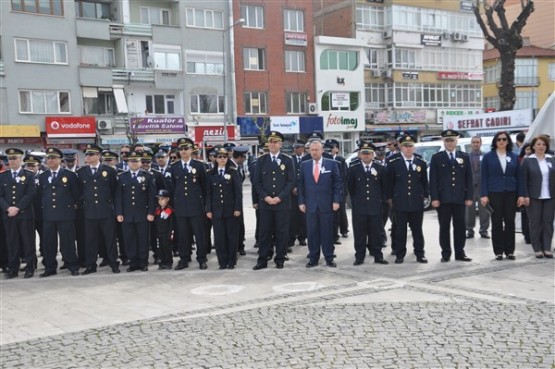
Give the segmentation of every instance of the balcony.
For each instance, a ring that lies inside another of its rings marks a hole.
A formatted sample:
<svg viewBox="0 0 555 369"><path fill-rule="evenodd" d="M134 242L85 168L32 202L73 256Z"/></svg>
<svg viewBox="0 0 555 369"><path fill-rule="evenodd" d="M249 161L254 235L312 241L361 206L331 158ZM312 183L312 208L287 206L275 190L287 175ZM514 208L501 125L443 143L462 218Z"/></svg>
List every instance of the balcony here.
<svg viewBox="0 0 555 369"><path fill-rule="evenodd" d="M111 22L109 26L110 33L113 39L119 38L123 36L133 36L152 37L152 25L148 24L130 23L122 24L124 23Z"/></svg>
<svg viewBox="0 0 555 369"><path fill-rule="evenodd" d="M86 18L76 18L76 33L78 38L82 38L104 40L110 40L110 21L102 19Z"/></svg>
<svg viewBox="0 0 555 369"><path fill-rule="evenodd" d="M4 76L5 74L4 62L1 59L0 61L0 76Z"/></svg>
<svg viewBox="0 0 555 369"><path fill-rule="evenodd" d="M113 82L127 83L128 84L132 82L155 82L155 77L154 70L150 69L112 69L112 76Z"/></svg>
<svg viewBox="0 0 555 369"><path fill-rule="evenodd" d="M523 87L530 86L534 87L540 85L539 77L521 77L515 76L515 78L514 83L515 87Z"/></svg>

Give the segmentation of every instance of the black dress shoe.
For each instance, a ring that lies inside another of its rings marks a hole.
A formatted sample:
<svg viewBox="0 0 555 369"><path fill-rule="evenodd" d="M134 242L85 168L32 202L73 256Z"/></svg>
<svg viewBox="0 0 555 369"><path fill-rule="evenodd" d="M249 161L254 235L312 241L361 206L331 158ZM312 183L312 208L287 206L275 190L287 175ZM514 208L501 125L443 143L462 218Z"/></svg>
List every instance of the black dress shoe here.
<svg viewBox="0 0 555 369"><path fill-rule="evenodd" d="M178 270L180 270L188 268L188 263L186 262L179 262L177 266L173 269Z"/></svg>
<svg viewBox="0 0 555 369"><path fill-rule="evenodd" d="M341 241L337 238L336 240L335 238L334 244L336 245L340 245L341 243Z"/></svg>
<svg viewBox="0 0 555 369"><path fill-rule="evenodd" d="M257 263L259 264L256 264L253 268L253 270L260 270L266 268L267 268L267 264Z"/></svg>
<svg viewBox="0 0 555 369"><path fill-rule="evenodd" d="M442 257L441 260L442 263L445 263L450 261L450 258L448 258Z"/></svg>
<svg viewBox="0 0 555 369"><path fill-rule="evenodd" d="M288 253L292 253L293 251L292 247L288 247L286 251Z"/></svg>
<svg viewBox="0 0 555 369"><path fill-rule="evenodd" d="M255 248L259 248L259 244L257 243L255 243L253 247Z"/></svg>
<svg viewBox="0 0 555 369"><path fill-rule="evenodd" d="M200 262L199 265L199 269L203 270L207 269L207 264L204 262Z"/></svg>
<svg viewBox="0 0 555 369"><path fill-rule="evenodd" d="M289 261L290 260L288 256L286 255L285 254L284 259L285 261Z"/></svg>
<svg viewBox="0 0 555 369"><path fill-rule="evenodd" d="M306 264L306 268L310 268L315 267L319 264L318 263L317 261L310 261Z"/></svg>
<svg viewBox="0 0 555 369"><path fill-rule="evenodd" d="M362 265L364 262L364 260L360 260L358 259L352 264L355 266Z"/></svg>
<svg viewBox="0 0 555 369"><path fill-rule="evenodd" d="M474 238L474 234L467 233L466 236L467 240L468 239Z"/></svg>
<svg viewBox="0 0 555 369"><path fill-rule="evenodd" d="M124 258L125 259L121 259L121 264L124 266L128 266L129 264L129 260Z"/></svg>
<svg viewBox="0 0 555 369"><path fill-rule="evenodd" d="M228 267L224 265L220 265L219 268L219 270L223 270L227 268Z"/></svg>
<svg viewBox="0 0 555 369"><path fill-rule="evenodd" d="M490 236L486 233L482 234L481 233L481 238L488 239L490 239Z"/></svg>
<svg viewBox="0 0 555 369"><path fill-rule="evenodd" d="M496 255L496 258L495 259L499 261L503 260L503 256L501 255Z"/></svg>
<svg viewBox="0 0 555 369"><path fill-rule="evenodd" d="M301 246L305 246L307 245L306 240L299 240L299 245Z"/></svg>
<svg viewBox="0 0 555 369"><path fill-rule="evenodd" d="M418 263L422 263L424 264L428 263L428 260L424 257L417 257L417 261Z"/></svg>
<svg viewBox="0 0 555 369"><path fill-rule="evenodd" d="M348 233L342 233L342 237L344 238L348 238Z"/></svg>
<svg viewBox="0 0 555 369"><path fill-rule="evenodd" d="M235 269L235 266L233 265L229 265L227 268L231 270Z"/></svg>
<svg viewBox="0 0 555 369"><path fill-rule="evenodd" d="M128 272L133 272L137 270L138 270L138 268L134 266L130 266L125 270Z"/></svg>
<svg viewBox="0 0 555 369"><path fill-rule="evenodd" d="M68 268L66 264L64 262L63 264L60 268L60 270L64 270Z"/></svg>
<svg viewBox="0 0 555 369"><path fill-rule="evenodd" d="M78 270L73 270L75 271L71 271L71 275L74 276L79 276L80 274Z"/></svg>
<svg viewBox="0 0 555 369"><path fill-rule="evenodd" d="M107 258L104 258L100 264L99 263L99 267L101 267L108 266L109 264L109 260L108 262Z"/></svg>
<svg viewBox="0 0 555 369"><path fill-rule="evenodd" d="M279 269L283 269L284 267L284 263L276 263L276 268Z"/></svg>
<svg viewBox="0 0 555 369"><path fill-rule="evenodd" d="M472 259L465 255L464 256L456 257L455 260L461 261L468 262L472 261Z"/></svg>
<svg viewBox="0 0 555 369"><path fill-rule="evenodd" d="M544 254L545 258L553 259L553 254L549 253L545 253L544 251Z"/></svg>
<svg viewBox="0 0 555 369"><path fill-rule="evenodd" d="M246 251L244 250L239 250L239 255L244 256L246 255Z"/></svg>
<svg viewBox="0 0 555 369"><path fill-rule="evenodd" d="M92 267L87 267L83 272L82 274L85 275L95 273L97 272L96 268Z"/></svg>
<svg viewBox="0 0 555 369"><path fill-rule="evenodd" d="M110 269L112 269L112 273L117 274L121 273L120 272L119 266L115 266Z"/></svg>
<svg viewBox="0 0 555 369"><path fill-rule="evenodd" d="M25 273L24 277L25 279L30 278L34 276L34 270L27 270Z"/></svg>
<svg viewBox="0 0 555 369"><path fill-rule="evenodd" d="M516 257L514 255L510 254L511 255L507 255L506 258L510 260L516 260Z"/></svg>
<svg viewBox="0 0 555 369"><path fill-rule="evenodd" d="M46 271L42 273L38 276L41 277L48 277L54 275L58 274L57 273L56 271Z"/></svg>
<svg viewBox="0 0 555 369"><path fill-rule="evenodd" d="M387 260L383 259L378 259L373 262L375 263L385 265L389 264L389 262Z"/></svg>
<svg viewBox="0 0 555 369"><path fill-rule="evenodd" d="M333 260L331 261L326 261L326 265L329 267L337 267L337 265Z"/></svg>
<svg viewBox="0 0 555 369"><path fill-rule="evenodd" d="M17 277L18 276L18 272L16 271L11 271L6 274L5 279L12 279Z"/></svg>
<svg viewBox="0 0 555 369"><path fill-rule="evenodd" d="M148 266L143 266L145 267L139 267L138 270L145 272L149 271L148 270Z"/></svg>
<svg viewBox="0 0 555 369"><path fill-rule="evenodd" d="M404 258L398 257L396 257L395 262L395 264L402 264L404 262Z"/></svg>

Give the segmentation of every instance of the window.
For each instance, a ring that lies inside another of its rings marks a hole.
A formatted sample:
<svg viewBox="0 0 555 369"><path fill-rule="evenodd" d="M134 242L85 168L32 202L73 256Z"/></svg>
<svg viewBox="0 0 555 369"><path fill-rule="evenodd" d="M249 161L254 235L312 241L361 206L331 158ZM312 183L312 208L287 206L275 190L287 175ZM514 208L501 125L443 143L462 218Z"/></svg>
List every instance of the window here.
<svg viewBox="0 0 555 369"><path fill-rule="evenodd" d="M167 45L153 45L152 49L154 60L154 68L158 70L170 70L177 71L181 70L181 65L180 61L181 55L181 49L179 46Z"/></svg>
<svg viewBox="0 0 555 369"><path fill-rule="evenodd" d="M419 58L417 58L417 49L400 49L396 48L394 55L394 68L407 68L416 69L418 64L419 69L421 69L420 65L421 65Z"/></svg>
<svg viewBox="0 0 555 369"><path fill-rule="evenodd" d="M539 85L539 80L537 70L538 64L536 58L516 58L515 61L515 86L535 86Z"/></svg>
<svg viewBox="0 0 555 369"><path fill-rule="evenodd" d="M358 66L358 52L356 51L325 50L324 50L320 57L320 68L323 70L355 70Z"/></svg>
<svg viewBox="0 0 555 369"><path fill-rule="evenodd" d="M247 92L244 94L245 106L245 114L267 114L267 98L265 92Z"/></svg>
<svg viewBox="0 0 555 369"><path fill-rule="evenodd" d="M367 54L369 65L367 66L371 69L380 69L385 67L385 51L381 49L367 49Z"/></svg>
<svg viewBox="0 0 555 369"><path fill-rule="evenodd" d="M323 94L321 102L322 111L354 111L358 109L359 105L360 96L359 92L348 92L342 91L340 92L327 92Z"/></svg>
<svg viewBox="0 0 555 369"><path fill-rule="evenodd" d="M223 75L223 54L219 52L186 51L187 74Z"/></svg>
<svg viewBox="0 0 555 369"><path fill-rule="evenodd" d="M392 87L388 87L388 98L387 105L397 107L413 108L417 107L432 108L473 107L482 107L482 102L481 98L482 94L481 85L475 84L431 84L409 83L395 83Z"/></svg>
<svg viewBox="0 0 555 369"><path fill-rule="evenodd" d="M16 61L21 62L43 63L50 64L68 64L67 51L67 45L65 42L41 40L21 39L15 39Z"/></svg>
<svg viewBox="0 0 555 369"><path fill-rule="evenodd" d="M307 104L307 93L293 92L287 92L286 95L286 108L288 114L303 114L307 112L306 106Z"/></svg>
<svg viewBox="0 0 555 369"><path fill-rule="evenodd" d="M175 95L146 95L146 110L148 113L161 114L175 114Z"/></svg>
<svg viewBox="0 0 555 369"><path fill-rule="evenodd" d="M11 0L12 6L12 11L18 11L41 14L63 16L63 0Z"/></svg>
<svg viewBox="0 0 555 369"><path fill-rule="evenodd" d="M241 8L241 16L245 21L243 27L250 28L257 28L261 29L264 28L264 11L263 7L259 6L249 5L243 5Z"/></svg>
<svg viewBox="0 0 555 369"><path fill-rule="evenodd" d="M88 18L101 19L111 19L111 15L110 4L105 2L98 2L82 0L75 0L75 13L76 17Z"/></svg>
<svg viewBox="0 0 555 369"><path fill-rule="evenodd" d="M265 70L265 49L248 48L243 49L244 69L247 70Z"/></svg>
<svg viewBox="0 0 555 369"><path fill-rule="evenodd" d="M200 9L186 8L186 25L189 27L203 28L214 29L223 29L223 12L214 10Z"/></svg>
<svg viewBox="0 0 555 369"><path fill-rule="evenodd" d="M19 109L20 113L47 114L58 114L71 113L70 108L70 95L69 91L43 90L19 90Z"/></svg>
<svg viewBox="0 0 555 369"><path fill-rule="evenodd" d="M223 95L202 95L190 95L190 107L191 113L206 113L210 114L223 113L225 109L224 108L225 100Z"/></svg>
<svg viewBox="0 0 555 369"><path fill-rule="evenodd" d="M152 7L140 7L140 22L143 24L166 25L170 25L170 13L168 9L164 9Z"/></svg>
<svg viewBox="0 0 555 369"><path fill-rule="evenodd" d="M500 99L497 95L496 97L485 97L484 100L484 109L491 109L498 110L500 107Z"/></svg>
<svg viewBox="0 0 555 369"><path fill-rule="evenodd" d="M499 81L500 80L501 70L501 64L499 63L494 64L496 65L489 66L484 68L484 83L495 83Z"/></svg>
<svg viewBox="0 0 555 369"><path fill-rule="evenodd" d="M304 32L304 13L302 10L298 10L284 9L284 31L297 32Z"/></svg>
<svg viewBox="0 0 555 369"><path fill-rule="evenodd" d="M365 89L365 108L370 109L385 108L385 84L366 84Z"/></svg>
<svg viewBox="0 0 555 369"><path fill-rule="evenodd" d="M115 106L115 100L113 92L103 91L96 91L96 98L93 94L83 95L83 102L84 114L87 115L91 114L96 115L112 115L117 113ZM92 89L96 90L95 88Z"/></svg>
<svg viewBox="0 0 555 369"><path fill-rule="evenodd" d="M110 48L87 46L80 46L80 64L83 65L103 67L115 67L114 49Z"/></svg>
<svg viewBox="0 0 555 369"><path fill-rule="evenodd" d="M555 63L548 63L548 77L550 81L555 81Z"/></svg>
<svg viewBox="0 0 555 369"><path fill-rule="evenodd" d="M538 95L537 91L516 91L516 99L515 104L513 110L524 109L536 109L538 105L537 102L537 95Z"/></svg>
<svg viewBox="0 0 555 369"><path fill-rule="evenodd" d="M366 30L383 31L385 23L384 18L384 8L382 7L364 5L360 4L362 5L357 5L356 12L356 21L357 29Z"/></svg>
<svg viewBox="0 0 555 369"><path fill-rule="evenodd" d="M305 72L305 55L303 51L297 51L285 50L285 68L286 72Z"/></svg>

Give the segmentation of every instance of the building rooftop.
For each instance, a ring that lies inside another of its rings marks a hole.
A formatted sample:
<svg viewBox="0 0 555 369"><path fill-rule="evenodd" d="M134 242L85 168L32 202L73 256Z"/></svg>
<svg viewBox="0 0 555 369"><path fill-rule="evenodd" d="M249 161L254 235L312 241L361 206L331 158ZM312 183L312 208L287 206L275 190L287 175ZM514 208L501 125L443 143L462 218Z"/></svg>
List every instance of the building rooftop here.
<svg viewBox="0 0 555 369"><path fill-rule="evenodd" d="M555 50L551 49L543 48L531 45L529 46L524 46L517 51L517 57L555 57ZM486 61L496 59L500 57L499 51L493 47L492 49L488 49L484 50L483 55L483 61Z"/></svg>

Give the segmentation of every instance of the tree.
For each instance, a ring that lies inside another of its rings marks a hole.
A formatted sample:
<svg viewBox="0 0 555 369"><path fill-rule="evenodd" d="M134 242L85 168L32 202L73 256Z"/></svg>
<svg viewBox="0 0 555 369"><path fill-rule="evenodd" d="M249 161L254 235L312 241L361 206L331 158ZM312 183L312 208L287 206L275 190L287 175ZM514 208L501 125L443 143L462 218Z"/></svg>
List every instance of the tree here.
<svg viewBox="0 0 555 369"><path fill-rule="evenodd" d="M514 82L515 62L517 51L523 46L522 31L530 15L534 10L534 4L532 0L521 0L522 11L510 27L505 14L505 0L495 0L491 6L488 0L482 0L484 12L487 20L488 29L480 13L480 0L477 0L477 4L474 8L474 12L476 19L482 30L486 39L499 51L501 62L501 76L499 89L500 105L500 111L512 110L515 104L516 96ZM496 14L501 26L498 26L494 18L494 13Z"/></svg>

